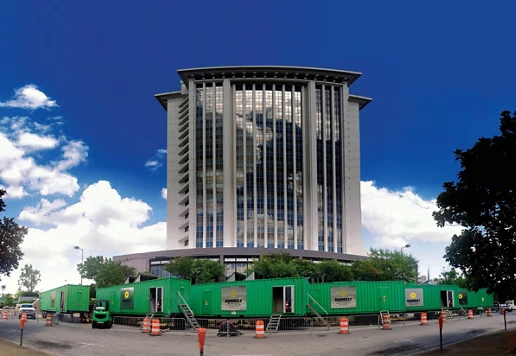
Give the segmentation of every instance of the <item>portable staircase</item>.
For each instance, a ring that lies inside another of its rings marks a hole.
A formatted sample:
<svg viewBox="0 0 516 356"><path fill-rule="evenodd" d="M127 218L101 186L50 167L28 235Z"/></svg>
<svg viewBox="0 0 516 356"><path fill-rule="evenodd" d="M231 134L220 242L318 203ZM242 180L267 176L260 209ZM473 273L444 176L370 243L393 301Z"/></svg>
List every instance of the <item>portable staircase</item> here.
<svg viewBox="0 0 516 356"><path fill-rule="evenodd" d="M385 315L389 316L389 320L390 318L390 314L388 310L382 310L384 311L380 311L379 318L378 327L380 327L380 323L383 328L384 322L383 316Z"/></svg>
<svg viewBox="0 0 516 356"><path fill-rule="evenodd" d="M451 312L448 308L441 308L441 311L445 311L447 317L452 318L453 316L452 310ZM461 309L463 310L462 307Z"/></svg>
<svg viewBox="0 0 516 356"><path fill-rule="evenodd" d="M459 315L467 315L467 313L465 309L464 309L462 305L459 304Z"/></svg>
<svg viewBox="0 0 516 356"><path fill-rule="evenodd" d="M179 306L181 310L187 321L192 328L192 329L196 330L201 327L200 326L200 325L196 319L193 312L189 306L180 293L179 291L178 293L179 299L180 301Z"/></svg>
<svg viewBox="0 0 516 356"><path fill-rule="evenodd" d="M326 318L321 315L309 302L307 306L310 311L315 315L315 319L321 322L326 326L329 331L330 327L330 326ZM313 301L313 303L317 305L325 314L327 317L328 313L310 294L308 294L309 299Z"/></svg>
<svg viewBox="0 0 516 356"><path fill-rule="evenodd" d="M281 318L281 314L272 314L270 318L266 328L266 332L270 332L268 333L274 332L278 332L278 330L280 323Z"/></svg>

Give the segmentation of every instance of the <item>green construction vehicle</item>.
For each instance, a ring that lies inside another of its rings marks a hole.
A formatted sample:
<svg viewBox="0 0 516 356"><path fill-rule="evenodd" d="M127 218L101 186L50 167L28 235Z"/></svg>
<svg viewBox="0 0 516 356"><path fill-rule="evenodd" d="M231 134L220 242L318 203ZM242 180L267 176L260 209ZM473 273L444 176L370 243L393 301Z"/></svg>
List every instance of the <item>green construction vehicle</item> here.
<svg viewBox="0 0 516 356"><path fill-rule="evenodd" d="M95 303L92 315L92 329L102 326L105 328L110 329L112 325L111 314L109 310L109 300L99 300L95 302Z"/></svg>

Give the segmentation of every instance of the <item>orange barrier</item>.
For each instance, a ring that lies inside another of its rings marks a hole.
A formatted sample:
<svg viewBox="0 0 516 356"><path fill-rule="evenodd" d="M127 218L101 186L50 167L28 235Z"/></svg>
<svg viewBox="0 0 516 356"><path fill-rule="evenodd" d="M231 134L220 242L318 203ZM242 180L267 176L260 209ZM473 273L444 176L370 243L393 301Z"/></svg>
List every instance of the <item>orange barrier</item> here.
<svg viewBox="0 0 516 356"><path fill-rule="evenodd" d="M391 330L391 321L389 315L383 315L383 330Z"/></svg>
<svg viewBox="0 0 516 356"><path fill-rule="evenodd" d="M473 314L473 310L471 309L469 309L468 312L468 319L472 319L474 318Z"/></svg>
<svg viewBox="0 0 516 356"><path fill-rule="evenodd" d="M265 334L264 323L262 320L258 320L256 323L256 334L254 338L265 338Z"/></svg>
<svg viewBox="0 0 516 356"><path fill-rule="evenodd" d="M492 317L492 313L491 308L488 308L487 313L487 317Z"/></svg>
<svg viewBox="0 0 516 356"><path fill-rule="evenodd" d="M52 316L51 314L47 314L46 317L46 321L45 326L52 326Z"/></svg>
<svg viewBox="0 0 516 356"><path fill-rule="evenodd" d="M27 316L26 312L23 312L22 315L21 319L25 320L26 321L27 320Z"/></svg>
<svg viewBox="0 0 516 356"><path fill-rule="evenodd" d="M348 320L347 318L341 318L340 321L340 329L339 334L347 334L349 333L349 329Z"/></svg>
<svg viewBox="0 0 516 356"><path fill-rule="evenodd" d="M420 325L425 326L429 325L428 324L427 319L427 315L426 313L422 313L421 316L421 321Z"/></svg>
<svg viewBox="0 0 516 356"><path fill-rule="evenodd" d="M160 324L160 323L159 319L155 318L153 318L152 321L152 327L150 335L153 336L157 336L161 335Z"/></svg>
<svg viewBox="0 0 516 356"><path fill-rule="evenodd" d="M4 320L8 319L8 314L7 310L3 310L3 318Z"/></svg>
<svg viewBox="0 0 516 356"><path fill-rule="evenodd" d="M145 317L143 321L142 331L140 332L145 333L150 333L151 331L151 323L150 318L146 317Z"/></svg>
<svg viewBox="0 0 516 356"><path fill-rule="evenodd" d="M441 319L442 317L443 323L446 323L446 313L445 311L441 311L440 314Z"/></svg>

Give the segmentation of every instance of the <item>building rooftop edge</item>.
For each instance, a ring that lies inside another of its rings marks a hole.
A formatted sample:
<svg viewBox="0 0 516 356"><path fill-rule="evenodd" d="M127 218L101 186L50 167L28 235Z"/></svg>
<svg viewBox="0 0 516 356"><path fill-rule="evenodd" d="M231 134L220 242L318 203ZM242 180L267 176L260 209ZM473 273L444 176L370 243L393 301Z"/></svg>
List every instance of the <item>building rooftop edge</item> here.
<svg viewBox="0 0 516 356"><path fill-rule="evenodd" d="M354 102L356 102L359 104L359 108L362 109L372 101L373 99L369 97L362 96L351 94L349 94L349 99Z"/></svg>
<svg viewBox="0 0 516 356"><path fill-rule="evenodd" d="M183 81L188 85L188 77L194 75L224 73L237 73L257 71L264 72L268 72L308 74L319 76L331 76L343 78L347 81L349 86L362 75L362 73L353 71L335 69L314 67L294 66L262 65L250 65L248 66L224 66L204 67L180 69L177 71Z"/></svg>

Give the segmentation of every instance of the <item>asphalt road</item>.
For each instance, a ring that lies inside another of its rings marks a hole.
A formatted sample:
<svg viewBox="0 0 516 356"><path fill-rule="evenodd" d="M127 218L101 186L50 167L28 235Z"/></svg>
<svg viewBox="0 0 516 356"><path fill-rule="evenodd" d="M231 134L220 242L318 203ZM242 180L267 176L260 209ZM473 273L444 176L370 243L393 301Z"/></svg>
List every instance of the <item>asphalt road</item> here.
<svg viewBox="0 0 516 356"><path fill-rule="evenodd" d="M306 356L318 355L322 356L347 355L368 356L409 355L431 348L439 347L439 331L436 320L429 320L429 326L421 326L416 322L407 322L406 326L393 324L391 330L380 330L375 327L350 328L350 334L342 335L338 334L338 328L327 331L313 331L281 332L277 334L267 335L267 339L253 339L254 331L245 331L244 335L230 338L216 336L216 331L208 330L204 356L281 356L285 355ZM184 356L199 355L198 341L196 334L177 331L169 332L154 337L144 334L133 328L117 326L110 330L93 329L87 324L72 325L64 323L50 327L44 327L44 321L29 320L25 325L24 336L24 345L48 351L65 356L86 356L109 355L114 356L137 355L179 355ZM465 318L448 320L443 329L443 340L445 345L483 334L504 329L503 318L499 313L490 318L483 316L476 316L472 321ZM19 342L19 320L0 320L0 337ZM516 329L516 313L507 313L507 329Z"/></svg>

